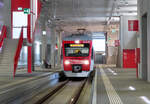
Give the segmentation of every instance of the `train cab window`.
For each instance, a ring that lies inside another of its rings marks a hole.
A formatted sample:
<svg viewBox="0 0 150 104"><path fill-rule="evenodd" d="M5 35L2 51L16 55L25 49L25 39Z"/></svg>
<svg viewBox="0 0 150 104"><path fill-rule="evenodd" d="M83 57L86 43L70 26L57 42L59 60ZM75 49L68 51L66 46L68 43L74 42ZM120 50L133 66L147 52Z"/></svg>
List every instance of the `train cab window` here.
<svg viewBox="0 0 150 104"><path fill-rule="evenodd" d="M64 44L65 50L65 56L70 57L84 57L89 56L89 46L91 46L87 43L83 44Z"/></svg>

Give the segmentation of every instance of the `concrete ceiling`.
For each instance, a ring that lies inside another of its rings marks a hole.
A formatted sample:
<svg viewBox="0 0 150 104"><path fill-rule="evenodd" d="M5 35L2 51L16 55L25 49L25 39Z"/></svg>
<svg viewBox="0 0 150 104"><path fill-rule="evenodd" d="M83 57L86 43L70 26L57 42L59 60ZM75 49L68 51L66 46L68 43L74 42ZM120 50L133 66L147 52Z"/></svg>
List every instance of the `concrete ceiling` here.
<svg viewBox="0 0 150 104"><path fill-rule="evenodd" d="M53 19L51 18L55 18L58 20L58 24L60 24L62 28L69 25L70 26L74 27L76 26L81 27L85 27L90 26L94 24L99 25L104 25L108 23L108 21L114 22L118 22L119 18L118 17L122 15L137 15L137 0L42 0L43 5L42 6L42 14L45 19L43 20L49 21ZM45 15L49 15L47 16L45 18Z"/></svg>

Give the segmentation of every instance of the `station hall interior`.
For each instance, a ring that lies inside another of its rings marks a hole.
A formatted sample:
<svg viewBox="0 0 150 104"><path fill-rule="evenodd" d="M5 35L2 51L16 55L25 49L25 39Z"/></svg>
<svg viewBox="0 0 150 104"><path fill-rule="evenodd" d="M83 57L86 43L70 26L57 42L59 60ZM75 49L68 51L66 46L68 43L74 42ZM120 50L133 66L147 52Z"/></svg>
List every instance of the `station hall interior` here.
<svg viewBox="0 0 150 104"><path fill-rule="evenodd" d="M150 0L0 0L0 104L150 104L150 63Z"/></svg>

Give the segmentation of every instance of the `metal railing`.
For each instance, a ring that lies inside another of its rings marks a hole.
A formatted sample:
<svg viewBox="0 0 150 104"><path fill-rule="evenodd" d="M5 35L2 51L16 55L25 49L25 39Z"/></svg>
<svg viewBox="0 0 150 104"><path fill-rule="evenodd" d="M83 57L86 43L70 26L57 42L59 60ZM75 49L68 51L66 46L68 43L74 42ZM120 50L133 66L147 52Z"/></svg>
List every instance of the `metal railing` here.
<svg viewBox="0 0 150 104"><path fill-rule="evenodd" d="M6 39L7 29L5 25L4 26L3 24L2 31L0 37L0 48L2 48L5 37Z"/></svg>

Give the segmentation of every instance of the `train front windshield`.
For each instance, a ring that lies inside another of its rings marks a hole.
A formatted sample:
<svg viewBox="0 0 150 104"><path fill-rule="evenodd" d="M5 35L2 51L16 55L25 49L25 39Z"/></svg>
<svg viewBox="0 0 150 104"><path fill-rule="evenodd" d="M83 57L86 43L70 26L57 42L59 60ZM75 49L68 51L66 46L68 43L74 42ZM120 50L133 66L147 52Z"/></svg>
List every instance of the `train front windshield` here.
<svg viewBox="0 0 150 104"><path fill-rule="evenodd" d="M70 57L85 57L89 56L89 51L90 45L87 43L83 44L64 44L65 52L65 56Z"/></svg>

